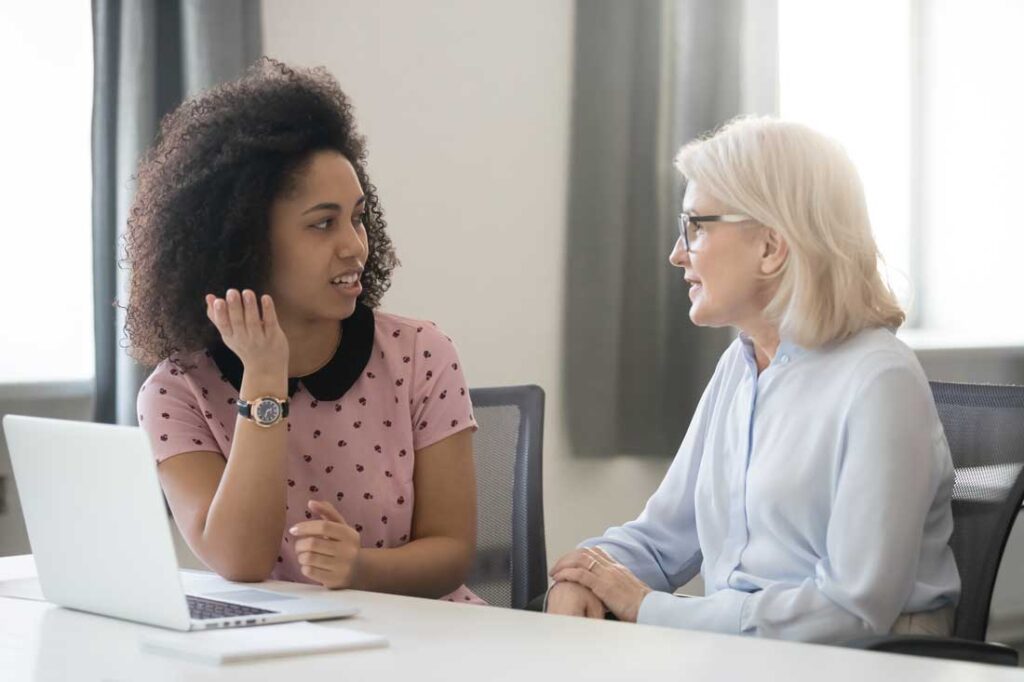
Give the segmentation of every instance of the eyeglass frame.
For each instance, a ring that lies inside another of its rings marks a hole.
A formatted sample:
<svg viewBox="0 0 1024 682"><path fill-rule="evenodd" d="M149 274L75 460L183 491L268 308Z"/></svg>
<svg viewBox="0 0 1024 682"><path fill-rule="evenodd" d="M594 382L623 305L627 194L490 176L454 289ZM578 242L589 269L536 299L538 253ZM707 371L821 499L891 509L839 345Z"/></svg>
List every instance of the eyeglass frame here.
<svg viewBox="0 0 1024 682"><path fill-rule="evenodd" d="M752 220L750 216L739 214L703 215L691 215L684 212L679 214L678 220L680 237L683 241L684 246L686 253L692 253L692 247L687 232L687 227L689 223L707 223L718 222L731 223L735 224Z"/></svg>

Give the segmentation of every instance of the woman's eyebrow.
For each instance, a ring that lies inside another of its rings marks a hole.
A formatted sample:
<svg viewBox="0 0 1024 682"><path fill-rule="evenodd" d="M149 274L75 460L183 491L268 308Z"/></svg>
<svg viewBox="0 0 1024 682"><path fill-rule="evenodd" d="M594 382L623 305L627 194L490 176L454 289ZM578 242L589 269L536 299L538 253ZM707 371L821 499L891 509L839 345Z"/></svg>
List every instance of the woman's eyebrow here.
<svg viewBox="0 0 1024 682"><path fill-rule="evenodd" d="M313 206L304 211L301 215L305 215L305 214L319 210L328 210L341 211L342 206L336 203L327 202L323 202L325 203L320 203Z"/></svg>
<svg viewBox="0 0 1024 682"><path fill-rule="evenodd" d="M365 199L366 199L365 195L361 195L355 202L354 205L354 209L359 207L365 204Z"/></svg>

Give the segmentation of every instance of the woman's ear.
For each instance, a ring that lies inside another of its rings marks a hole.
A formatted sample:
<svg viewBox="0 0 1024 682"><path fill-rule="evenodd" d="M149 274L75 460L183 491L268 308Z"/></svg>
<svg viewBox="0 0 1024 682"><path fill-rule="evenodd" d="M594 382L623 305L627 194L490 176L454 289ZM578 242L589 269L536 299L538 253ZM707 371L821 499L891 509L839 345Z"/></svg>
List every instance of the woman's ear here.
<svg viewBox="0 0 1024 682"><path fill-rule="evenodd" d="M773 276L779 273L784 266L788 257L788 244L784 237L773 228L765 227L764 245L760 265L761 273L766 276Z"/></svg>

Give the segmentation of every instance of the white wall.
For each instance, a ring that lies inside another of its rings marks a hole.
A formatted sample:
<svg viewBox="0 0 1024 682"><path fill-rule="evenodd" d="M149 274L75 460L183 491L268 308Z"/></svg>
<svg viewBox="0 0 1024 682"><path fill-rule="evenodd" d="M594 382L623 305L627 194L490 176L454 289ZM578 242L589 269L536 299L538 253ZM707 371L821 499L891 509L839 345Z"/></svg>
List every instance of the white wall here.
<svg viewBox="0 0 1024 682"><path fill-rule="evenodd" d="M561 365L569 133L573 40L573 3L569 0L519 0L511 2L385 0L380 2L263 0L264 50L268 55L305 66L325 65L354 102L358 120L369 141L369 170L379 192L402 263L383 305L388 311L433 319L456 340L473 386L536 383L547 391L545 450L545 505L549 560L584 538L636 515L668 466L666 458L585 459L570 453L563 423Z"/></svg>
<svg viewBox="0 0 1024 682"><path fill-rule="evenodd" d="M7 414L17 414L62 419L87 420L91 418L92 405L91 386L84 383L76 384L0 385L0 419ZM30 547L5 439L0 432L0 515L0 556L29 553Z"/></svg>

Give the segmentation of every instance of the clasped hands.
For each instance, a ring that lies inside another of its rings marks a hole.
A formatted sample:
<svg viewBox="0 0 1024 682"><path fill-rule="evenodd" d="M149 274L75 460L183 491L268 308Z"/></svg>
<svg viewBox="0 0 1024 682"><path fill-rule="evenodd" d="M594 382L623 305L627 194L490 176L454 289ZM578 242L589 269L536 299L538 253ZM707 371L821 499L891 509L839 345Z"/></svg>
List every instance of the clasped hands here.
<svg viewBox="0 0 1024 682"><path fill-rule="evenodd" d="M549 573L556 583L548 593L547 612L556 614L582 616L590 618L603 618L607 609L621 621L636 622L642 600L653 590L601 548L581 548L573 551L562 557L551 569Z"/></svg>

